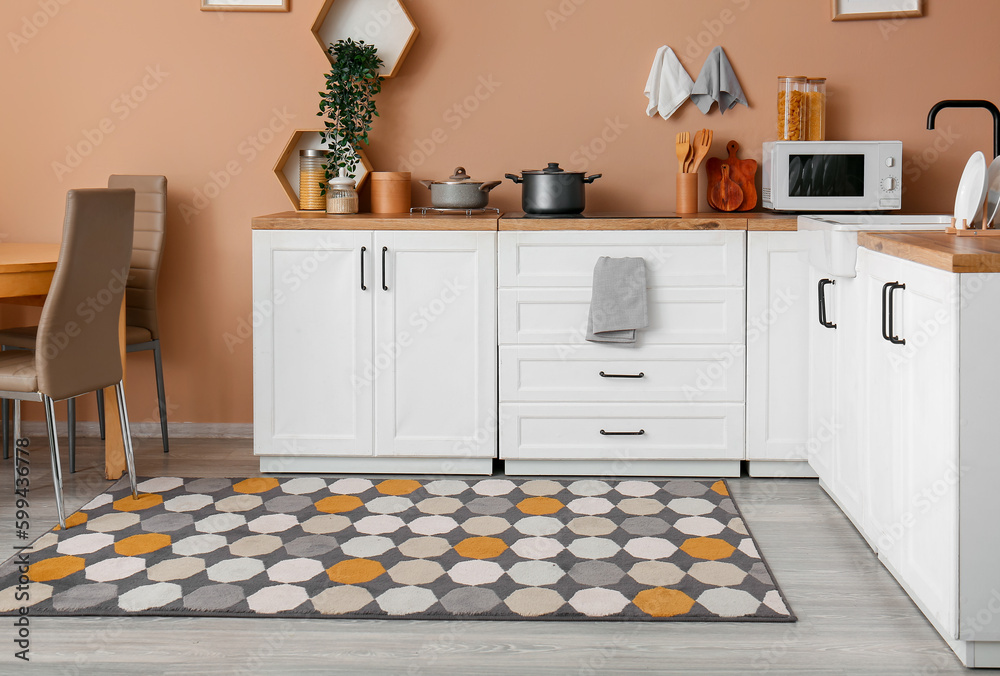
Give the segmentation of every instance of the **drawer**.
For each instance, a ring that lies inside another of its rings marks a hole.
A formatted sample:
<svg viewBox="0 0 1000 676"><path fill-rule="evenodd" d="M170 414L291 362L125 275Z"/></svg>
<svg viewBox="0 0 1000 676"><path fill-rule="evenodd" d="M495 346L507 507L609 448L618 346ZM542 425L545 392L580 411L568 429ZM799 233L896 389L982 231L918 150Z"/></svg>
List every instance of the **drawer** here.
<svg viewBox="0 0 1000 676"><path fill-rule="evenodd" d="M740 404L702 403L682 404L648 404L544 403L506 404L500 406L500 447L501 459L601 459L625 462L629 460L742 460L744 456L744 407ZM623 436L606 433L637 432L641 430L644 434Z"/></svg>
<svg viewBox="0 0 1000 676"><path fill-rule="evenodd" d="M745 286L745 233L741 231L714 232L692 231L613 231L601 232L571 231L567 232L499 232L499 287L591 287L596 260L601 256L622 257L642 257L646 262L648 287Z"/></svg>
<svg viewBox="0 0 1000 676"><path fill-rule="evenodd" d="M745 294L743 288L664 288L648 290L649 327L638 332L637 345L705 344L741 344L745 342ZM529 289L500 289L499 294L499 344L584 344L591 296L591 288Z"/></svg>
<svg viewBox="0 0 1000 676"><path fill-rule="evenodd" d="M635 348L588 343L572 347L543 345L523 346L504 346L500 348L500 398L506 402L743 402L745 387L745 350L743 345L711 346L650 346Z"/></svg>

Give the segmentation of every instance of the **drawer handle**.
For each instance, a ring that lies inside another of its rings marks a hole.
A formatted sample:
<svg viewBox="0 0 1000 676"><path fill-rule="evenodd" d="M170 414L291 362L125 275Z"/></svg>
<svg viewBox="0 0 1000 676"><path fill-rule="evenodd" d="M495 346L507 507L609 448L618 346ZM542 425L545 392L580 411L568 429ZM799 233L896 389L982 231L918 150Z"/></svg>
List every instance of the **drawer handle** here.
<svg viewBox="0 0 1000 676"><path fill-rule="evenodd" d="M645 434L644 428L634 432L609 432L601 428L600 433L601 435L614 436L640 436Z"/></svg>
<svg viewBox="0 0 1000 676"><path fill-rule="evenodd" d="M600 371L599 375L604 378L629 378L636 379L645 377L643 372L636 374L607 374L603 371Z"/></svg>

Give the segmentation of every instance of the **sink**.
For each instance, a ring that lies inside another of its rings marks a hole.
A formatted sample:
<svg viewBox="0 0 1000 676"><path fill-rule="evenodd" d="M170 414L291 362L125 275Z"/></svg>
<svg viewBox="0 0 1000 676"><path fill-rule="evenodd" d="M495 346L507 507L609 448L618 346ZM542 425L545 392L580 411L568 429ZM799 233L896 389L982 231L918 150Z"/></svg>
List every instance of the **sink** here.
<svg viewBox="0 0 1000 676"><path fill-rule="evenodd" d="M798 230L808 232L809 263L828 276L852 278L856 276L857 248L858 231L942 231L951 224L951 215L898 215L838 214L834 215L811 215L798 217Z"/></svg>

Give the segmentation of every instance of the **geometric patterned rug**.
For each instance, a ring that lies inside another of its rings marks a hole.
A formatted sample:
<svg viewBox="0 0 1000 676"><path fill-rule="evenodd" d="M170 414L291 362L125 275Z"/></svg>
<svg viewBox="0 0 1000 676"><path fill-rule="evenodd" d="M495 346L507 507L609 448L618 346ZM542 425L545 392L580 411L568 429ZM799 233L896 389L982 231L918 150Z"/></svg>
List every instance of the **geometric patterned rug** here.
<svg viewBox="0 0 1000 676"><path fill-rule="evenodd" d="M139 500L132 499L127 482L121 481L68 518L65 532L56 528L36 541L27 556L28 600L20 592L17 556L0 566L0 613L11 614L26 605L31 615L127 615L529 620L709 621L796 621L723 481L669 480L509 480L504 478L432 480L300 477L296 478L190 479L163 477L141 481Z"/></svg>

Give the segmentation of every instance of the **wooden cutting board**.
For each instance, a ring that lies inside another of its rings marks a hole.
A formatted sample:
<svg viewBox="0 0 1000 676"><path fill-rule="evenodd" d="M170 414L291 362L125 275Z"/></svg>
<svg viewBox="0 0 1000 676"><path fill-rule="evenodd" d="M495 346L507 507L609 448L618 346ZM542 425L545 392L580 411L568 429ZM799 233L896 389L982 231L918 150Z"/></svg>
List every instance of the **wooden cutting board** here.
<svg viewBox="0 0 1000 676"><path fill-rule="evenodd" d="M749 211L756 207L758 198L755 183L757 167L757 161L750 159L741 159L737 157L740 146L734 139L727 144L729 155L728 159L710 158L706 161L706 168L708 183L708 199L710 206L721 211ZM739 205L733 208L732 203L726 204L714 203L713 194L720 194L717 187L722 181L722 165L728 165L729 180L739 186L743 194L743 200Z"/></svg>

